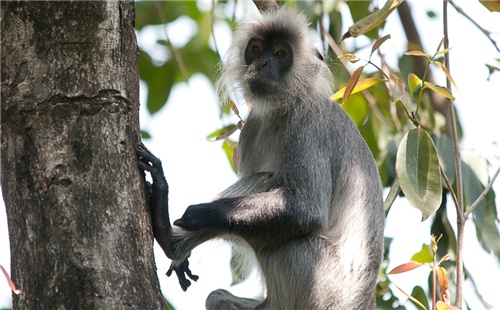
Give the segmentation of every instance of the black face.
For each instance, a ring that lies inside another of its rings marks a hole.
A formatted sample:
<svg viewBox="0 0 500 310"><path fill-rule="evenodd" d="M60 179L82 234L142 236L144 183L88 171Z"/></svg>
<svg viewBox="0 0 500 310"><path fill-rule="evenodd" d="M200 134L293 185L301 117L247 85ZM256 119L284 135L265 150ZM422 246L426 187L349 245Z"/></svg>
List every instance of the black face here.
<svg viewBox="0 0 500 310"><path fill-rule="evenodd" d="M272 91L272 85L282 80L287 71L292 67L293 59L293 50L290 44L286 41L274 39L272 40L266 40L259 38L252 38L248 43L245 52L245 62L248 66L247 77L250 87L251 93L258 94L264 92Z"/></svg>

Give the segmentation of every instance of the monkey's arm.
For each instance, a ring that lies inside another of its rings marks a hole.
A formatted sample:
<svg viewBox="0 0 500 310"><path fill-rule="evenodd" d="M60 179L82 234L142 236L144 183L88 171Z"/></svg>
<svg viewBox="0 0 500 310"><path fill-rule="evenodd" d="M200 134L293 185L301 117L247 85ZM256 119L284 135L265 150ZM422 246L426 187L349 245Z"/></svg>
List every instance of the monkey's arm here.
<svg viewBox="0 0 500 310"><path fill-rule="evenodd" d="M293 187L279 186L265 192L254 193L244 196L221 198L209 203L193 205L188 208L181 218L173 223L189 231L213 231L234 233L243 237L251 244L255 243L261 245L278 243L310 234L320 229L324 225L323 220L327 219L328 203L321 197L326 197L325 193L318 193L309 186L303 186L299 191Z"/></svg>
<svg viewBox="0 0 500 310"><path fill-rule="evenodd" d="M168 210L168 184L164 176L161 161L157 158L141 143L137 147L137 153L140 158L139 167L144 170L150 172L154 183L151 186L152 192L150 196L150 207L154 237L162 248L167 257L173 259L175 256L175 243L173 242L172 229L170 222ZM186 275L196 282L198 276L192 274L189 268L189 262L186 258L172 265L167 273L169 277L173 271L175 271L182 289L186 291L191 284Z"/></svg>

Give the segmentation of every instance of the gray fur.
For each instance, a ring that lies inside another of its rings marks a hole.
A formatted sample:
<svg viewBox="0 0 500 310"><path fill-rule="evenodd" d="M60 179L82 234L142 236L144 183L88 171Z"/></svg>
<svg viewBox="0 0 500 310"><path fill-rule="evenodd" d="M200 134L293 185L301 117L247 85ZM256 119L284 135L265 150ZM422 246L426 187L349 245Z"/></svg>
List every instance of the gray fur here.
<svg viewBox="0 0 500 310"><path fill-rule="evenodd" d="M381 183L376 164L369 149L353 121L338 104L329 100L332 79L329 69L316 55L312 45L314 39L304 16L288 8L266 14L257 21L244 23L234 40L218 86L223 96L233 92L241 93L254 104L240 136L240 179L211 202L190 207L174 227L173 233L177 241L174 264L183 262L194 247L209 239L219 237L237 242L239 247L254 253L265 282L264 302L237 298L224 290L215 291L208 297L206 305L208 310L250 309L295 310L358 309L375 309L375 289L382 259L384 218ZM263 29L273 29L273 27L287 28L294 33L294 66L281 81L276 81L278 86L269 97L257 96L249 91L246 79L248 66L244 62L242 54L250 38Z"/></svg>

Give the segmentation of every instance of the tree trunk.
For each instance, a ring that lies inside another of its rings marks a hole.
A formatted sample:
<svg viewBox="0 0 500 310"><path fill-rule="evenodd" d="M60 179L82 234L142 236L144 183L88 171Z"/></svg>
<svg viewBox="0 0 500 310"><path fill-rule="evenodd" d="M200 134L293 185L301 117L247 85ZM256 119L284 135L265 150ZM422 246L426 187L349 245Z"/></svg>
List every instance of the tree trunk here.
<svg viewBox="0 0 500 310"><path fill-rule="evenodd" d="M134 150L139 140L139 94L138 50L134 30L135 7L133 1L1 2L1 34L2 38L1 89L1 165L2 189L7 211L10 238L12 279L21 291L21 295L13 295L13 309L168 309L159 288L153 254L153 241L149 214L146 207L144 186Z"/></svg>

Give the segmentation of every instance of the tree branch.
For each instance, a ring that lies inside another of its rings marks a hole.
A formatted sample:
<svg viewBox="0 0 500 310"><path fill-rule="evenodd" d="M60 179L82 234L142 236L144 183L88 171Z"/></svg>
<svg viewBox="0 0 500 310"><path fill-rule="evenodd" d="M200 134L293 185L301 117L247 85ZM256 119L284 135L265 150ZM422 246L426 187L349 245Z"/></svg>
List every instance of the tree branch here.
<svg viewBox="0 0 500 310"><path fill-rule="evenodd" d="M455 306L462 309L463 273L463 253L464 231L465 219L463 209L463 189L461 163L461 157L458 138L457 126L453 103L449 98L445 98L448 106L452 132L452 139L454 147L454 156L456 173L457 199L457 246L456 251L457 255L456 264L456 295ZM443 0L443 12L444 42L444 49L449 48L448 31L448 25L447 0ZM448 52L444 54L445 61L444 65L451 73L449 54ZM451 90L451 83L449 79L447 79L447 88Z"/></svg>
<svg viewBox="0 0 500 310"><path fill-rule="evenodd" d="M481 194L472 205L468 208L464 214L464 218L467 218L472 212L486 196L489 191L491 188L497 177L500 172L500 167L499 167L493 177L487 185L484 190Z"/></svg>
<svg viewBox="0 0 500 310"><path fill-rule="evenodd" d="M279 7L276 1L274 0L255 0L253 1L261 13L277 9L279 9Z"/></svg>
<svg viewBox="0 0 500 310"><path fill-rule="evenodd" d="M187 82L188 80L188 74L181 56L178 49L173 45L171 43L168 36L167 31L167 22L164 14L161 7L160 2L161 1L157 0L155 2L159 17L161 21L164 26L163 28L165 37L165 39L168 43L173 53L179 68L184 81Z"/></svg>
<svg viewBox="0 0 500 310"><path fill-rule="evenodd" d="M448 0L450 3L456 10L458 12L468 19L470 21L480 30L485 34L492 43L498 52L500 52L500 48L497 45L496 41L493 40L490 35L491 35L491 32L483 28L468 15L463 11L461 7L457 6L452 0Z"/></svg>

